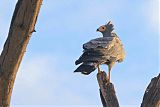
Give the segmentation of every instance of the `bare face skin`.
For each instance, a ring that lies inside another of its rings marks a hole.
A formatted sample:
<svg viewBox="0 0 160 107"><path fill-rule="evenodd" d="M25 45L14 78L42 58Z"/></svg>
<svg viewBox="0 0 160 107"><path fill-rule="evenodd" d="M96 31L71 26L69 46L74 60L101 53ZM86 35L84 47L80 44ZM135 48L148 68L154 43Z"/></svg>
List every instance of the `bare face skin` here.
<svg viewBox="0 0 160 107"><path fill-rule="evenodd" d="M102 32L104 32L106 30L106 26L104 25L100 26L97 30L97 31Z"/></svg>

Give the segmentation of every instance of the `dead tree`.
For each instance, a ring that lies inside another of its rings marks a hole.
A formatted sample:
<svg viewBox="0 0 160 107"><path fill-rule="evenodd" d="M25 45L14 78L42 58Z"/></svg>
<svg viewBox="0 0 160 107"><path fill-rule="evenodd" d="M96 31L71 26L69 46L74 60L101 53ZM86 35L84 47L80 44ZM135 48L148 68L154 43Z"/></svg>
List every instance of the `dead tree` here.
<svg viewBox="0 0 160 107"><path fill-rule="evenodd" d="M97 74L97 78L99 85L100 89L98 90L100 90L100 94L101 100L103 107L119 107L119 105L118 100L116 96L114 87L112 83L108 83L110 82L106 79L107 76L105 72L103 70L102 72Z"/></svg>
<svg viewBox="0 0 160 107"><path fill-rule="evenodd" d="M14 83L18 69L22 60L24 54L26 50L26 48L32 34L35 30L35 25L38 15L42 2L42 0L18 0L14 12L10 26L8 37L4 45L0 58L0 107L9 107L10 105L11 96Z"/></svg>
<svg viewBox="0 0 160 107"><path fill-rule="evenodd" d="M141 106L142 107L160 107L160 73L158 76L153 78L147 88L145 92Z"/></svg>
<svg viewBox="0 0 160 107"><path fill-rule="evenodd" d="M106 74L103 70L103 72L97 74L97 78L99 85L100 89L98 90L100 90L100 94L101 100L103 107L119 107L119 105L118 100L116 96L114 87L112 83L108 83L107 79L106 78ZM145 92L141 106L142 107L160 107L160 73L158 76L153 78L147 88Z"/></svg>

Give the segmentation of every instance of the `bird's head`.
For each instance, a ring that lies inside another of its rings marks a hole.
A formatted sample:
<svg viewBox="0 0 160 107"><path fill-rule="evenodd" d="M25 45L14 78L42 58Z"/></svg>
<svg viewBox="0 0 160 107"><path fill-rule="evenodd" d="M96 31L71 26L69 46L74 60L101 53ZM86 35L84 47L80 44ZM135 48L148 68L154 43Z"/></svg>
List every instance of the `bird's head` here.
<svg viewBox="0 0 160 107"><path fill-rule="evenodd" d="M107 24L100 26L97 30L97 31L102 33L103 35L104 36L111 35L112 31L114 30L113 26L114 26L110 20Z"/></svg>

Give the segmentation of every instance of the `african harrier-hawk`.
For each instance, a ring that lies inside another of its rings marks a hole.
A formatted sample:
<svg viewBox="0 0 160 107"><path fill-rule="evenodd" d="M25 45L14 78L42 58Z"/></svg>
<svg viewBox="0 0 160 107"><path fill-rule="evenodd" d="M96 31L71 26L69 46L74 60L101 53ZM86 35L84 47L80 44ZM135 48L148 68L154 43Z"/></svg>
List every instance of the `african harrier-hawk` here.
<svg viewBox="0 0 160 107"><path fill-rule="evenodd" d="M74 72L81 72L83 74L87 75L89 74L97 68L99 73L100 71L99 65L103 64L107 64L108 66L108 77L107 77L110 83L110 72L113 65L117 62L122 62L125 56L125 52L122 44L120 40L117 35L113 32L114 28L113 29L113 25L110 20L106 25L103 25L98 28L97 31L101 32L103 35L103 37L98 38L90 40L90 41L84 44L83 45L83 53L80 57L75 63L76 65L81 64Z"/></svg>

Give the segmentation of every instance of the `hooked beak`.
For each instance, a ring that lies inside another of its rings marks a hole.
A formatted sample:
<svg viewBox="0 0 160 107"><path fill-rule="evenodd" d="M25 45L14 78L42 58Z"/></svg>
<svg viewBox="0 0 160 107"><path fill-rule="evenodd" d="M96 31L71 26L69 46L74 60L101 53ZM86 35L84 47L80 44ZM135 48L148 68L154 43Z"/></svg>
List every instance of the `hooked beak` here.
<svg viewBox="0 0 160 107"><path fill-rule="evenodd" d="M100 29L95 30L98 32L99 30Z"/></svg>

